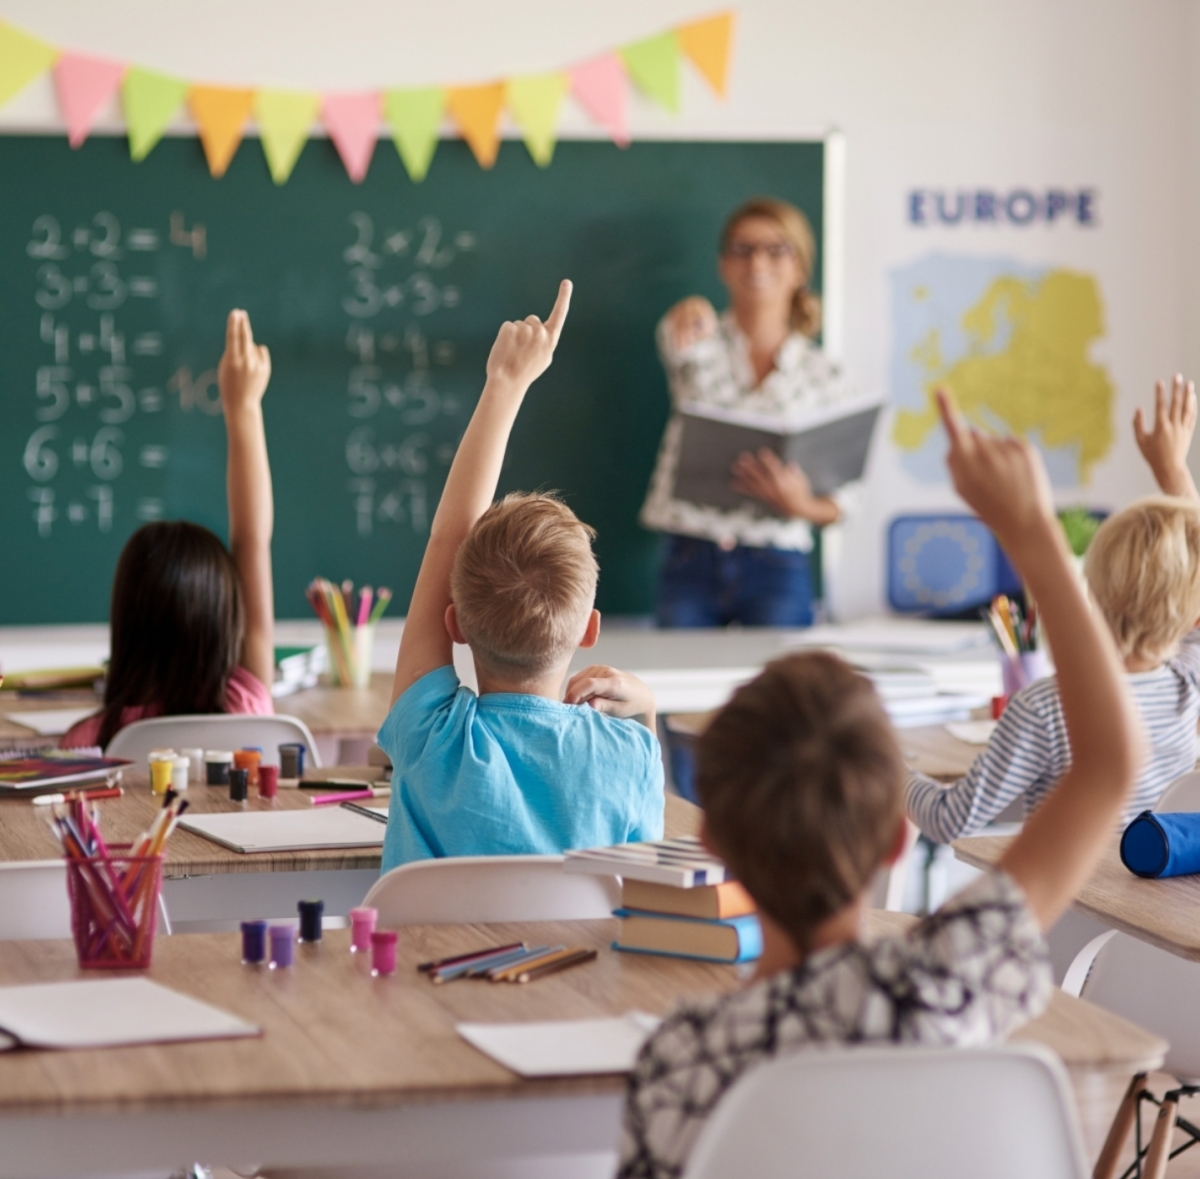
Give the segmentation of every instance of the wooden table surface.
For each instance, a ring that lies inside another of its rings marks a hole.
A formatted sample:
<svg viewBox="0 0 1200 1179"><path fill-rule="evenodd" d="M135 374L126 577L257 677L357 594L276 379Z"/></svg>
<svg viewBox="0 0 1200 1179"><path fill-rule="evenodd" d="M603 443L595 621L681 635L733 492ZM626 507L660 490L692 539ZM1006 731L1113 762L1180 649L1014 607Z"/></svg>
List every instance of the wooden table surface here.
<svg viewBox="0 0 1200 1179"><path fill-rule="evenodd" d="M184 829L177 829L167 846L164 874L167 879L186 877L246 873L379 868L384 827L380 825L380 847L244 854L234 851ZM0 799L0 862L58 858L62 851L50 827L49 809L20 799ZM99 802L102 830L108 843L131 842L148 827L161 803L150 791L146 775L128 770L124 773L125 796ZM275 800L260 800L253 791L245 804L230 801L227 787L192 786L188 790L190 813L239 812L268 812L311 808L310 795L330 790L281 789ZM698 833L700 810L677 796L667 795L663 822L669 836ZM379 767L327 767L310 775L372 781L380 776Z"/></svg>
<svg viewBox="0 0 1200 1179"><path fill-rule="evenodd" d="M1118 842L1114 839L1075 901L1073 908L1108 925L1184 958L1200 962L1200 876L1184 876L1155 880L1136 877L1119 861ZM978 868L992 867L1012 841L1013 836L978 836L958 840L952 845L958 859Z"/></svg>

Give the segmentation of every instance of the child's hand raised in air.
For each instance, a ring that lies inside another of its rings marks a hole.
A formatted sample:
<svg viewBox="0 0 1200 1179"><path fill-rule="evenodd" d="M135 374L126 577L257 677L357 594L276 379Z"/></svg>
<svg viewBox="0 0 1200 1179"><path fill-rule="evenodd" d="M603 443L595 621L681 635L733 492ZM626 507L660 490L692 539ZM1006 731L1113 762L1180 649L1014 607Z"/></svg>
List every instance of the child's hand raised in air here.
<svg viewBox="0 0 1200 1179"><path fill-rule="evenodd" d="M956 491L991 529L1011 556L1028 540L1043 538L1048 527L1056 537L1062 534L1055 518L1052 494L1043 461L1034 447L1024 439L987 436L971 428L960 414L948 389L941 388L936 391L939 413L950 443L947 463Z"/></svg>
<svg viewBox="0 0 1200 1179"><path fill-rule="evenodd" d="M606 665L592 665L578 672L569 679L563 701L568 704L588 704L598 711L619 718L645 717L650 728L654 725L655 703L652 689L637 677Z"/></svg>
<svg viewBox="0 0 1200 1179"><path fill-rule="evenodd" d="M1197 421L1197 400L1194 382L1184 382L1182 375L1177 374L1173 379L1169 405L1164 382L1156 382L1154 425L1147 431L1142 407L1136 410L1133 422L1135 438L1140 451L1150 467L1161 490L1166 494L1196 498L1197 491L1187 466L1187 458Z"/></svg>
<svg viewBox="0 0 1200 1179"><path fill-rule="evenodd" d="M566 319L571 299L572 283L568 280L562 280L555 304L548 319L543 323L538 317L531 315L520 321L505 322L501 327L488 359L486 369L488 380L518 389L522 393L549 367Z"/></svg>
<svg viewBox="0 0 1200 1179"><path fill-rule="evenodd" d="M271 361L267 346L255 344L248 315L244 310L235 309L230 312L227 320L226 347L218 367L218 381L222 405L226 414L246 408L259 406L271 376Z"/></svg>

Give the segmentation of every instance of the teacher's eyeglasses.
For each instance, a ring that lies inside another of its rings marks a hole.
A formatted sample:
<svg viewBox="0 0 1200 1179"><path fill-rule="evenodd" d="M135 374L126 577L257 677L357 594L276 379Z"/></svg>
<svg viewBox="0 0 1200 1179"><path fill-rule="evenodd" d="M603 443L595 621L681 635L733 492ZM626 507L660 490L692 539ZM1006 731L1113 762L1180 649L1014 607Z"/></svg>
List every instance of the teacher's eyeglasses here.
<svg viewBox="0 0 1200 1179"><path fill-rule="evenodd" d="M741 241L733 241L727 245L725 252L727 256L739 261L750 261L756 254L761 253L771 260L777 262L793 255L794 251L790 245L785 242L778 241L761 243Z"/></svg>

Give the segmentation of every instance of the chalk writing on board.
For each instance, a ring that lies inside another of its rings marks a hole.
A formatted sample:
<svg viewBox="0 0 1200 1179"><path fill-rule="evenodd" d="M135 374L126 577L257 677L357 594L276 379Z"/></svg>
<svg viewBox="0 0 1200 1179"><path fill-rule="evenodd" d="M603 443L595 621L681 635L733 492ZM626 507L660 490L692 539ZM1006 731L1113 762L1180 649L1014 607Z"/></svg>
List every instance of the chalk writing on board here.
<svg viewBox="0 0 1200 1179"><path fill-rule="evenodd" d="M355 525L359 537L370 537L378 524L396 524L423 535L429 528L432 468L447 468L455 451L429 431L436 422L459 419L462 408L460 398L438 387L437 370L449 370L456 361L455 340L425 326L435 313L450 311L461 305L461 291L454 279L454 262L477 248L476 234L465 229L449 233L436 216L423 216L412 225L379 229L369 215L359 210L348 217L349 240L341 255L346 268L346 290L340 305L348 320L345 346L353 361L347 373L346 412L355 423L346 439L345 454Z"/></svg>

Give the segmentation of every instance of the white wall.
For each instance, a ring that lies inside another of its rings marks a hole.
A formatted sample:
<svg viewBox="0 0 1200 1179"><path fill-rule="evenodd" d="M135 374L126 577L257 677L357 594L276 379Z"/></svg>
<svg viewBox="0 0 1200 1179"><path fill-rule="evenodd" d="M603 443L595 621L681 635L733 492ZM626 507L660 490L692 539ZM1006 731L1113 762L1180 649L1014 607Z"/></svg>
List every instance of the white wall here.
<svg viewBox="0 0 1200 1179"><path fill-rule="evenodd" d="M936 245L1075 267L1101 276L1109 335L1096 350L1117 383L1120 442L1086 491L1063 494L1113 507L1150 488L1127 436L1127 420L1156 377L1200 360L1200 344L1186 331L1200 305L1200 204L1200 83L1200 16L1190 0L1009 0L1003 5L953 0L742 0L731 99L722 105L689 72L679 119L636 103L633 133L677 129L680 134L779 134L835 125L848 136L845 356L860 386L886 389L891 342L888 270ZM614 0L589 4L525 0L439 0L437 4L373 0L105 0L0 0L0 16L56 43L216 82L339 88L475 80L554 67L720 7L719 0ZM911 186L1091 186L1099 189L1102 229L919 230L906 226L904 197ZM874 455L870 490L860 514L847 529L837 603L846 614L875 608L881 600L882 525L898 506L946 506L946 490L915 484L901 471L893 448L884 444ZM0 129L59 127L49 81L42 80L0 112ZM587 129L586 119L571 110L564 129Z"/></svg>

